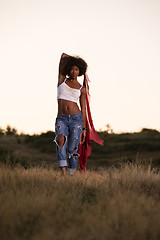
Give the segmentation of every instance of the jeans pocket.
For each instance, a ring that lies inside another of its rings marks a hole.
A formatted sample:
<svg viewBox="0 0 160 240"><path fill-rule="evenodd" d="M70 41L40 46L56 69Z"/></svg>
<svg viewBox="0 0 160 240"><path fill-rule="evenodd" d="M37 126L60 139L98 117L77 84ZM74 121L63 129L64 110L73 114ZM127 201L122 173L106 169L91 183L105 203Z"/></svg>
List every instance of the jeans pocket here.
<svg viewBox="0 0 160 240"><path fill-rule="evenodd" d="M83 114L79 114L71 117L73 118L71 119L78 121L82 121L83 120L82 115Z"/></svg>
<svg viewBox="0 0 160 240"><path fill-rule="evenodd" d="M64 120L63 116L59 116L56 118L55 125L56 126L63 123L64 121Z"/></svg>

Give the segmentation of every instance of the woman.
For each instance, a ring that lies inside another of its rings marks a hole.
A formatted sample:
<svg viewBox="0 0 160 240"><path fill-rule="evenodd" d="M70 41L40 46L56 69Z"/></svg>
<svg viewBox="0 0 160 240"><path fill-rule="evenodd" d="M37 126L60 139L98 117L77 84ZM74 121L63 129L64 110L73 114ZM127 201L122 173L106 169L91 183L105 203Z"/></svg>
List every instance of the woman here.
<svg viewBox="0 0 160 240"><path fill-rule="evenodd" d="M76 172L78 156L78 149L79 143L83 144L85 140L86 134L86 89L78 82L77 77L85 74L87 69L87 63L81 58L77 57L73 57L63 53L60 60L59 67L58 84L57 88L58 110L58 114L56 119L55 128L55 135L56 133L55 141L57 145L57 150L58 164L61 169L63 174L66 175L66 167L68 166L68 171L71 175ZM80 103L80 110L77 103L79 99ZM66 148L68 155L68 163L67 165L67 161Z"/></svg>

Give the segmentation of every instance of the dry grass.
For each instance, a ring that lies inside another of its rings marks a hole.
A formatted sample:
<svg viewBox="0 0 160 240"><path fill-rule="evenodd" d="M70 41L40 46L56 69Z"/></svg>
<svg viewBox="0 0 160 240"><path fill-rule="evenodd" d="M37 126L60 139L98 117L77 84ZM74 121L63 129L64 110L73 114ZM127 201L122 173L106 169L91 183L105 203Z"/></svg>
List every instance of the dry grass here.
<svg viewBox="0 0 160 240"><path fill-rule="evenodd" d="M135 164L124 164L119 169L111 168L104 170L102 169L97 172L91 171L82 174L77 172L76 176L67 176L63 177L59 172L52 169L32 168L26 170L20 167L13 169L7 167L1 166L0 171L0 235L2 240L20 240L24 239L29 240L40 240L44 239L51 240L76 240L80 239L95 240L150 240L160 240L160 174L154 169Z"/></svg>

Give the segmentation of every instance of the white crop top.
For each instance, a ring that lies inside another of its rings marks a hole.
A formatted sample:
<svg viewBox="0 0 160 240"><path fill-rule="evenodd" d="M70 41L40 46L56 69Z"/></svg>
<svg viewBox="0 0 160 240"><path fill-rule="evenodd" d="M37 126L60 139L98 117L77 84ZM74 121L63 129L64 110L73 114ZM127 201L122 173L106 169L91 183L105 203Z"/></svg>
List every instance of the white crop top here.
<svg viewBox="0 0 160 240"><path fill-rule="evenodd" d="M66 78L63 83L60 84L57 89L57 99L62 99L70 101L77 103L78 100L81 94L81 91L82 85L80 89L77 89L69 87L66 83L67 78Z"/></svg>

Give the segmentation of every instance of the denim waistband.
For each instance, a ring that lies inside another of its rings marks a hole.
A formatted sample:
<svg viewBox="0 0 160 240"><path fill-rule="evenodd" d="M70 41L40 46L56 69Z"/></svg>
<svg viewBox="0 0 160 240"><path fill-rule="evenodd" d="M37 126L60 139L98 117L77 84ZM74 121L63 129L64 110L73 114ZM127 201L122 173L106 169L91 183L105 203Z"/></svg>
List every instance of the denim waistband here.
<svg viewBox="0 0 160 240"><path fill-rule="evenodd" d="M69 117L73 117L82 115L82 113L80 112L78 113L72 114L70 115L58 114L57 117L61 117L62 116L68 118Z"/></svg>

